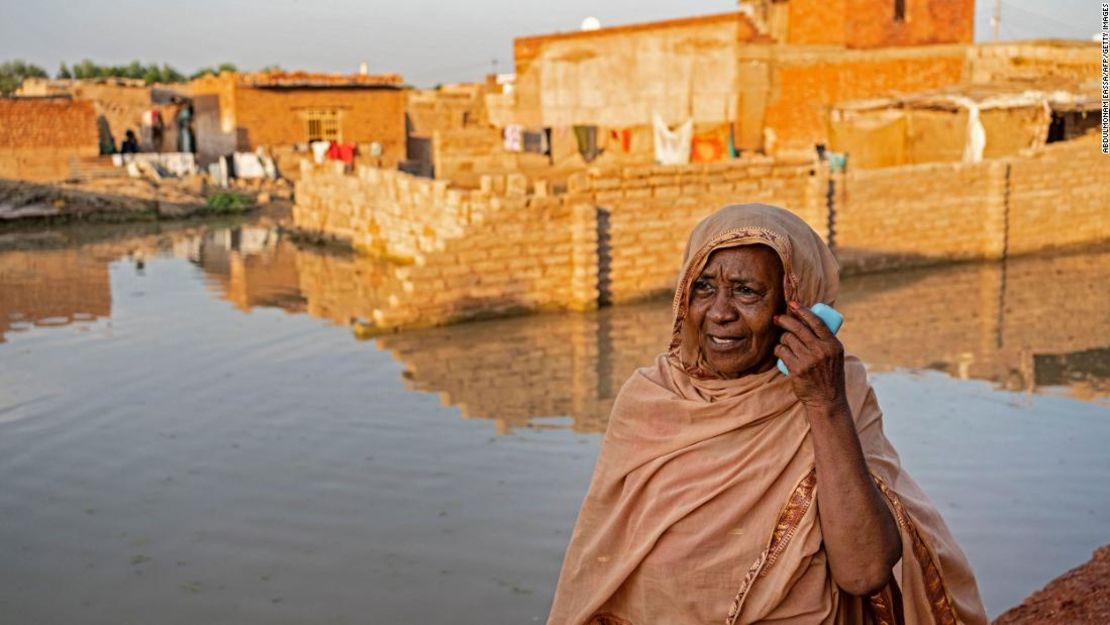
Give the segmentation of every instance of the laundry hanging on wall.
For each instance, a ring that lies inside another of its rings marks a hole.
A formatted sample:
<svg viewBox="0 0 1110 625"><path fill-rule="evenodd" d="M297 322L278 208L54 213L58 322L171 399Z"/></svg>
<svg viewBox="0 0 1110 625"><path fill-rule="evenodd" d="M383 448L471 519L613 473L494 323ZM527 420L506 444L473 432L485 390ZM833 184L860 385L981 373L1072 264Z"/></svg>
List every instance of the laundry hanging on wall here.
<svg viewBox="0 0 1110 625"><path fill-rule="evenodd" d="M676 129L672 131L658 114L653 114L653 127L655 154L655 159L659 164L670 165L688 164L690 160L690 153L693 130L693 120L689 119Z"/></svg>
<svg viewBox="0 0 1110 625"><path fill-rule="evenodd" d="M700 163L721 161L729 157L730 151L729 145L730 137L728 124L721 124L701 131L693 135L691 143L691 162Z"/></svg>
<svg viewBox="0 0 1110 625"><path fill-rule="evenodd" d="M524 131L522 140L524 152L533 153L547 156L551 154L550 143L548 136L550 129L539 129L537 130L530 130Z"/></svg>
<svg viewBox="0 0 1110 625"><path fill-rule="evenodd" d="M506 151L513 152L521 152L523 149L523 136L524 132L522 126L517 124L511 124L504 127L502 131L503 142L503 146Z"/></svg>
<svg viewBox="0 0 1110 625"><path fill-rule="evenodd" d="M611 144L618 146L622 153L627 154L631 152L632 132L631 128L616 128L609 131L609 136Z"/></svg>
<svg viewBox="0 0 1110 625"><path fill-rule="evenodd" d="M597 126L575 125L574 131L579 151L583 159L588 163L592 162L601 153L598 144L598 130Z"/></svg>

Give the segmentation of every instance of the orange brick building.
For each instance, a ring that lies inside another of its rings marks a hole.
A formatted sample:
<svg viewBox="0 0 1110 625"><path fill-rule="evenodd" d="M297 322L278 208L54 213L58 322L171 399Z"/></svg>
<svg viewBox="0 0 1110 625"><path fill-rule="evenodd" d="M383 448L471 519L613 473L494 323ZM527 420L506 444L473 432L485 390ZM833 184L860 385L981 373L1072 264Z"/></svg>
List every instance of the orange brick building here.
<svg viewBox="0 0 1110 625"><path fill-rule="evenodd" d="M67 98L0 98L0 178L47 181L66 179L71 169L71 160L97 156L98 150L96 116L93 105L85 101L74 101Z"/></svg>
<svg viewBox="0 0 1110 625"><path fill-rule="evenodd" d="M392 165L405 158L405 95L399 75L344 75L273 72L246 74L226 72L217 76L209 75L193 81L190 86L193 97L198 156L204 163L233 151L249 151L261 146L276 147L325 140L356 143L362 147L372 143L381 144L383 165Z"/></svg>
<svg viewBox="0 0 1110 625"><path fill-rule="evenodd" d="M836 102L947 87L966 80L967 55L973 39L974 0L740 0L740 12L520 38L514 41L517 82L512 122L530 126L593 125L610 128L646 127L656 113L671 126L692 118L696 129L729 122L738 148L773 152L812 151L813 144L827 141L827 110Z"/></svg>

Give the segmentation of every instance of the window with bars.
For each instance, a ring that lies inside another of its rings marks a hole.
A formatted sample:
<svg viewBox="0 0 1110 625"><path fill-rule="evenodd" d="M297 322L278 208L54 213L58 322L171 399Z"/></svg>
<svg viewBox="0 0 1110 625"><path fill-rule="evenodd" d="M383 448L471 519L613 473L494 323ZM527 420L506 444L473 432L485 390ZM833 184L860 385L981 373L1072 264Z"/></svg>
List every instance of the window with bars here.
<svg viewBox="0 0 1110 625"><path fill-rule="evenodd" d="M342 135L338 110L332 109L312 109L305 111L305 116L308 142L319 141L329 141L342 142Z"/></svg>

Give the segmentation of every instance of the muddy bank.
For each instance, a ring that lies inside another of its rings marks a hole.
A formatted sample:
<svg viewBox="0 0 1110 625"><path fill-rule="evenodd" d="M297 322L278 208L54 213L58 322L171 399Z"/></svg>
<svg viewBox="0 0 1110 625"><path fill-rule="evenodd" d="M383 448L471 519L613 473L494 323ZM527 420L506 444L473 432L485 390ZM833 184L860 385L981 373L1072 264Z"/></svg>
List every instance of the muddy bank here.
<svg viewBox="0 0 1110 625"><path fill-rule="evenodd" d="M1031 625L1049 623L1056 625L1105 625L1110 622L1110 544L1097 549L1090 561L1067 572L1027 598L1022 604L1007 611L994 621L993 625Z"/></svg>
<svg viewBox="0 0 1110 625"><path fill-rule="evenodd" d="M286 204L291 196L291 186L283 180L282 185L264 189L259 185L228 190L210 188L201 176L191 176L178 179L108 178L53 184L46 184L0 179L0 225L17 223L79 220L102 221L131 221L169 219L213 215L244 214L271 202Z"/></svg>

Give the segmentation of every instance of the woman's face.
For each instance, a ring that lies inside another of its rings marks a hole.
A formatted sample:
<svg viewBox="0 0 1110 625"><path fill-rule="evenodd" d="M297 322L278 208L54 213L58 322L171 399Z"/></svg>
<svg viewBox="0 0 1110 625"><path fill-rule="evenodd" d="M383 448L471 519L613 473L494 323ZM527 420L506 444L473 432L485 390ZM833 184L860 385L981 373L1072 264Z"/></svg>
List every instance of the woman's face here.
<svg viewBox="0 0 1110 625"><path fill-rule="evenodd" d="M782 263L774 250L761 244L717 250L711 254L701 274L695 279L691 289L688 318L697 330L701 350L710 368L721 377L732 378L769 369L774 363L773 349L778 342L780 332L772 318L785 310Z"/></svg>

